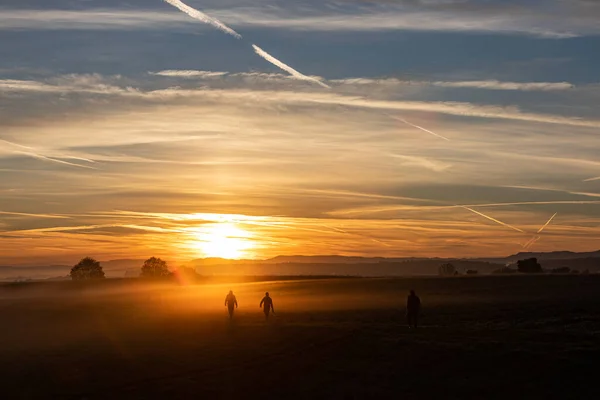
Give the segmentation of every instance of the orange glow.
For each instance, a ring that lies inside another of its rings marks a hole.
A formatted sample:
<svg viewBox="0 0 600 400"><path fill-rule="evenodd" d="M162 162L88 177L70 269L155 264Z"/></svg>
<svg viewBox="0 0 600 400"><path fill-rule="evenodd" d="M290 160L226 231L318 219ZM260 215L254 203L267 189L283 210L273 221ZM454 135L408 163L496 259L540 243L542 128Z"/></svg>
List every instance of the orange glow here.
<svg viewBox="0 0 600 400"><path fill-rule="evenodd" d="M198 256L207 257L215 257L233 259L252 257L254 246L251 233L230 222L224 222L222 223L211 223L198 228L194 228L191 232L191 238L187 243L187 247L198 252Z"/></svg>

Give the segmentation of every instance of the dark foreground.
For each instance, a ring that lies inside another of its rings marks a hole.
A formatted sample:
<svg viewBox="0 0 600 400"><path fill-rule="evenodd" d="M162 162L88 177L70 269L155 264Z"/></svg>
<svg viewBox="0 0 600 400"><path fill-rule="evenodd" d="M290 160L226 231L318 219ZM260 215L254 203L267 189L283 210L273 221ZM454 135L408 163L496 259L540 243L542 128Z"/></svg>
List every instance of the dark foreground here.
<svg viewBox="0 0 600 400"><path fill-rule="evenodd" d="M103 287L51 286L0 287L0 374L2 398L72 398L76 399L117 398L233 398L287 399L306 398L352 399L367 398L459 398L464 399L505 398L599 398L598 384L600 352L600 276L521 276L442 279L349 279L190 286L186 287L131 284L100 285ZM401 308L409 288L415 288L424 304L422 327L415 331L405 327ZM266 324L257 305L266 289L272 293L277 314ZM230 288L236 292L241 307L230 325L222 301Z"/></svg>

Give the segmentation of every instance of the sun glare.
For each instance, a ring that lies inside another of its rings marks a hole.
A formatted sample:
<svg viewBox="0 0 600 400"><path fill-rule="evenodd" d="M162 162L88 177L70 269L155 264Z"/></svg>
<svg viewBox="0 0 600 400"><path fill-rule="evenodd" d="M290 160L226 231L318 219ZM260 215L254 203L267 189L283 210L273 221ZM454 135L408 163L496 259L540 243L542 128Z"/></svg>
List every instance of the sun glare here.
<svg viewBox="0 0 600 400"><path fill-rule="evenodd" d="M227 223L212 223L195 229L191 245L194 249L200 251L202 257L217 257L231 259L235 259L249 257L254 246L249 232L242 229L234 223L225 222Z"/></svg>

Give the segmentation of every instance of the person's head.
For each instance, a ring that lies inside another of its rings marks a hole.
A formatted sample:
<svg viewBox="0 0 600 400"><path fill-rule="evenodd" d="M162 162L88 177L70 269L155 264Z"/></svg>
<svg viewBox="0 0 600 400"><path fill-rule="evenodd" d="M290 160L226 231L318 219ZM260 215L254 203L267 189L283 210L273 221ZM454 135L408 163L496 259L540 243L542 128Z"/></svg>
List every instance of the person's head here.
<svg viewBox="0 0 600 400"><path fill-rule="evenodd" d="M414 290L410 290L410 294L411 296L415 296L416 295Z"/></svg>
<svg viewBox="0 0 600 400"><path fill-rule="evenodd" d="M232 289L231 291L230 289L229 294L232 295L233 293Z"/></svg>
<svg viewBox="0 0 600 400"><path fill-rule="evenodd" d="M269 297L269 292L266 292L265 295L267 297Z"/></svg>

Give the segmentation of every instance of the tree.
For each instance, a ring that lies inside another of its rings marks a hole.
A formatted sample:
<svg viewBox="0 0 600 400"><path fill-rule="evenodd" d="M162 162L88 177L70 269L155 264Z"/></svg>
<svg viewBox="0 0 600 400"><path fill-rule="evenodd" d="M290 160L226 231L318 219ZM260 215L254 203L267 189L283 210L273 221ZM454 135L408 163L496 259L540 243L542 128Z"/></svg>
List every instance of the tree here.
<svg viewBox="0 0 600 400"><path fill-rule="evenodd" d="M541 265L537 262L537 258L530 258L528 259L520 260L517 262L517 266L518 272L523 273L542 273L543 271Z"/></svg>
<svg viewBox="0 0 600 400"><path fill-rule="evenodd" d="M166 262L159 258L152 257L146 260L141 268L141 276L148 278L162 278L170 276L170 273Z"/></svg>
<svg viewBox="0 0 600 400"><path fill-rule="evenodd" d="M439 267L438 272L440 276L453 276L457 274L456 268L451 264L449 263L445 263L447 264L443 264Z"/></svg>
<svg viewBox="0 0 600 400"><path fill-rule="evenodd" d="M99 262L94 259L90 257L85 257L76 265L71 269L70 274L72 280L79 280L102 279L106 277L101 266Z"/></svg>

